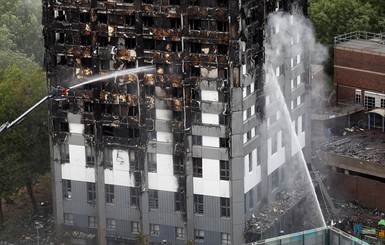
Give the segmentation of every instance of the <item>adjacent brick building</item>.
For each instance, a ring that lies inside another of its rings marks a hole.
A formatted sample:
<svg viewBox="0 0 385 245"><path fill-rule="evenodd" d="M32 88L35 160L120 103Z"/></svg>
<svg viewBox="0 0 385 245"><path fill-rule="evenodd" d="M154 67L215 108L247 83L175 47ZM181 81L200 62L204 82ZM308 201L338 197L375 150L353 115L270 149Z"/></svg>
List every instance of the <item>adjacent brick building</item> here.
<svg viewBox="0 0 385 245"><path fill-rule="evenodd" d="M337 103L351 102L360 103L368 110L380 107L385 107L385 46L381 40L382 35L378 34L362 32L355 32L339 36L335 38L334 71L334 79L337 86Z"/></svg>

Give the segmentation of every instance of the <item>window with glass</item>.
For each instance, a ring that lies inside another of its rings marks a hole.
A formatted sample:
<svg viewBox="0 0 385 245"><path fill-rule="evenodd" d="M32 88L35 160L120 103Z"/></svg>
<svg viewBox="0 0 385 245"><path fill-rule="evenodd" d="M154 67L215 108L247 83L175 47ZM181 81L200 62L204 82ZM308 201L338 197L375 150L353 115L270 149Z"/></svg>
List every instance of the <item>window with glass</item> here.
<svg viewBox="0 0 385 245"><path fill-rule="evenodd" d="M194 213L197 214L204 214L204 210L203 195L199 195L195 194L194 197Z"/></svg>
<svg viewBox="0 0 385 245"><path fill-rule="evenodd" d="M220 180L229 180L230 178L230 174L229 161L220 160Z"/></svg>
<svg viewBox="0 0 385 245"><path fill-rule="evenodd" d="M91 182L87 182L86 184L87 188L87 201L90 202L94 203L96 200L96 184Z"/></svg>
<svg viewBox="0 0 385 245"><path fill-rule="evenodd" d="M221 210L220 208L221 212L221 217L230 217L230 200L229 198L225 198L221 197L220 200Z"/></svg>
<svg viewBox="0 0 385 245"><path fill-rule="evenodd" d="M107 184L105 185L106 197L106 203L112 204L115 203L114 186L115 185L111 185Z"/></svg>
<svg viewBox="0 0 385 245"><path fill-rule="evenodd" d="M71 180L62 179L64 180L62 180L63 190L63 195L65 199L72 199L72 195Z"/></svg>
<svg viewBox="0 0 385 245"><path fill-rule="evenodd" d="M193 164L193 176L196 177L200 177L201 179L202 175L202 158L192 158Z"/></svg>
<svg viewBox="0 0 385 245"><path fill-rule="evenodd" d="M148 191L149 199L149 203L150 209L158 209L159 207L158 194L158 190L150 190Z"/></svg>

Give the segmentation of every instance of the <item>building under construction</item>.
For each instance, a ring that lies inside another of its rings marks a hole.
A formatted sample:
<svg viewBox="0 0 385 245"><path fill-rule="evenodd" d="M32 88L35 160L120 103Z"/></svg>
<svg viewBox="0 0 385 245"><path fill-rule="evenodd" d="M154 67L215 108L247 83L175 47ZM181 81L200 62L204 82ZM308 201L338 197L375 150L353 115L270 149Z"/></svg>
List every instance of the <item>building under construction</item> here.
<svg viewBox="0 0 385 245"><path fill-rule="evenodd" d="M273 202L284 188L285 163L290 161L293 155L289 143L290 135L282 135L281 116L277 111L274 97L265 97L264 84L265 41L273 38L279 29L265 29L268 13L306 14L306 1L242 0L43 0L43 17L48 85L55 91L63 87L64 94L54 94L50 102L50 129L55 221L60 239L69 244L131 244L142 241L147 244L189 244L194 241L204 244L240 244L251 241L244 236L245 224L266 204ZM302 148L309 148L310 124L306 112L308 81L307 53L293 52L280 54L273 67L286 99ZM69 90L65 89L95 76L102 76L111 72L146 66L155 68L136 73L124 74ZM292 46L301 45L298 35Z"/></svg>

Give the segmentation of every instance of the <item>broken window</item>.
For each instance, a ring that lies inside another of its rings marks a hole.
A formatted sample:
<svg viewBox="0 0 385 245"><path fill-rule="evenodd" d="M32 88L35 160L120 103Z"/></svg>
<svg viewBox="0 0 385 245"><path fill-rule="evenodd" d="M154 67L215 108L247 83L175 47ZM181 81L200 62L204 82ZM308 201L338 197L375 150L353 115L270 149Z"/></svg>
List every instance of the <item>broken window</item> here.
<svg viewBox="0 0 385 245"><path fill-rule="evenodd" d="M229 147L229 139L227 138L220 138L220 147Z"/></svg>
<svg viewBox="0 0 385 245"><path fill-rule="evenodd" d="M179 0L169 0L169 5L180 5L181 1Z"/></svg>
<svg viewBox="0 0 385 245"><path fill-rule="evenodd" d="M220 160L220 180L229 180L230 178L230 172L229 165L229 161Z"/></svg>
<svg viewBox="0 0 385 245"><path fill-rule="evenodd" d="M192 159L193 165L193 177L198 177L202 178L202 158L197 158L193 157Z"/></svg>
<svg viewBox="0 0 385 245"><path fill-rule="evenodd" d="M64 179L62 180L63 190L63 197L66 199L72 199L72 195L71 180Z"/></svg>
<svg viewBox="0 0 385 245"><path fill-rule="evenodd" d="M65 34L62 32L58 32L60 33L55 33L56 39L55 38L56 42L56 43L60 44L64 44L65 40Z"/></svg>
<svg viewBox="0 0 385 245"><path fill-rule="evenodd" d="M85 101L84 104L84 111L87 112L91 113L94 112L94 103L91 101Z"/></svg>
<svg viewBox="0 0 385 245"><path fill-rule="evenodd" d="M153 39L144 38L143 41L143 49L146 50L153 50L155 48L155 44Z"/></svg>
<svg viewBox="0 0 385 245"><path fill-rule="evenodd" d="M86 12L80 12L79 17L79 21L82 23L86 23L90 22L90 13Z"/></svg>
<svg viewBox="0 0 385 245"><path fill-rule="evenodd" d="M200 195L194 194L194 213L197 214L204 214L204 206L203 195Z"/></svg>
<svg viewBox="0 0 385 245"><path fill-rule="evenodd" d="M112 105L110 104L101 104L102 117L103 116L108 116L112 114Z"/></svg>
<svg viewBox="0 0 385 245"><path fill-rule="evenodd" d="M98 42L100 47L105 47L107 46L109 42L108 37L102 36L98 36Z"/></svg>
<svg viewBox="0 0 385 245"><path fill-rule="evenodd" d="M86 184L87 188L87 202L94 203L96 200L96 184L91 182L87 182Z"/></svg>
<svg viewBox="0 0 385 245"><path fill-rule="evenodd" d="M174 193L175 205L175 211L179 212L183 212L185 211L184 204L185 200L184 193L180 192L176 192Z"/></svg>
<svg viewBox="0 0 385 245"><path fill-rule="evenodd" d="M108 23L114 25L124 25L126 18L122 15L118 15L114 14L112 15L108 15Z"/></svg>
<svg viewBox="0 0 385 245"><path fill-rule="evenodd" d="M218 6L221 7L227 7L228 5L228 0L217 0Z"/></svg>
<svg viewBox="0 0 385 245"><path fill-rule="evenodd" d="M128 116L137 116L138 114L138 106L129 106L128 109Z"/></svg>
<svg viewBox="0 0 385 245"><path fill-rule="evenodd" d="M85 128L84 133L87 135L94 135L94 125L92 124L85 124Z"/></svg>
<svg viewBox="0 0 385 245"><path fill-rule="evenodd" d="M181 19L179 18L169 18L170 22L170 28L177 29L181 28Z"/></svg>
<svg viewBox="0 0 385 245"><path fill-rule="evenodd" d="M158 209L159 207L158 194L158 190L150 190L148 191L149 199L149 205L150 209Z"/></svg>
<svg viewBox="0 0 385 245"><path fill-rule="evenodd" d="M130 170L140 170L139 161L137 159L137 152L134 150L130 150L129 153L129 158Z"/></svg>
<svg viewBox="0 0 385 245"><path fill-rule="evenodd" d="M103 153L103 161L105 165L106 166L110 166L112 168L113 163L112 154L112 149L106 148L104 148Z"/></svg>
<svg viewBox="0 0 385 245"><path fill-rule="evenodd" d="M200 67L192 66L190 66L190 76L195 77L199 77L200 75Z"/></svg>
<svg viewBox="0 0 385 245"><path fill-rule="evenodd" d="M221 209L220 207L221 213L221 217L230 217L230 200L229 198L225 198L221 197L220 200Z"/></svg>
<svg viewBox="0 0 385 245"><path fill-rule="evenodd" d="M55 9L54 18L58 21L66 21L66 15L65 11L59 11L61 10L57 11Z"/></svg>
<svg viewBox="0 0 385 245"><path fill-rule="evenodd" d="M136 41L135 37L131 38L126 38L125 41L125 48L128 49L135 49L136 45Z"/></svg>
<svg viewBox="0 0 385 245"><path fill-rule="evenodd" d="M92 147L88 146L85 146L86 154L86 166L94 166L95 164L95 159Z"/></svg>
<svg viewBox="0 0 385 245"><path fill-rule="evenodd" d="M67 132L68 134L69 130L69 126L68 122L60 122L60 130L59 128L60 132Z"/></svg>
<svg viewBox="0 0 385 245"><path fill-rule="evenodd" d="M189 0L189 5L192 6L199 6L200 1L198 0Z"/></svg>
<svg viewBox="0 0 385 245"><path fill-rule="evenodd" d="M130 190L130 196L131 206L135 207L139 207L139 202L140 194L139 189L135 187L131 187Z"/></svg>
<svg viewBox="0 0 385 245"><path fill-rule="evenodd" d="M156 153L147 153L147 160L148 172L156 173L157 172L157 168Z"/></svg>
<svg viewBox="0 0 385 245"><path fill-rule="evenodd" d="M172 96L175 97L179 98L183 97L183 88L181 87L172 87Z"/></svg>
<svg viewBox="0 0 385 245"><path fill-rule="evenodd" d="M229 25L228 21L217 21L217 31L222 32L228 32L229 30Z"/></svg>
<svg viewBox="0 0 385 245"><path fill-rule="evenodd" d="M84 69L85 68L92 68L92 59L90 58L81 58L81 63Z"/></svg>
<svg viewBox="0 0 385 245"><path fill-rule="evenodd" d="M114 186L115 185L111 185L107 184L105 185L106 197L106 203L112 204L115 203Z"/></svg>
<svg viewBox="0 0 385 245"><path fill-rule="evenodd" d="M143 27L152 27L153 25L153 17L151 16L144 16L142 17Z"/></svg>
<svg viewBox="0 0 385 245"><path fill-rule="evenodd" d="M173 161L174 175L178 176L183 175L184 175L184 168L183 157L181 156L175 156L173 157Z"/></svg>
<svg viewBox="0 0 385 245"><path fill-rule="evenodd" d="M135 26L135 15L126 15L125 20L125 24L128 26Z"/></svg>
<svg viewBox="0 0 385 245"><path fill-rule="evenodd" d="M171 43L171 51L176 52L181 52L182 50L182 44L183 43L174 41L172 42ZM182 71L182 68L181 69Z"/></svg>
<svg viewBox="0 0 385 245"><path fill-rule="evenodd" d="M228 49L228 45L221 45L219 44L217 45L218 49L218 54L227 55Z"/></svg>
<svg viewBox="0 0 385 245"><path fill-rule="evenodd" d="M60 145L61 161L63 163L69 163L70 159L69 154L69 145L67 144L62 144Z"/></svg>
<svg viewBox="0 0 385 245"><path fill-rule="evenodd" d="M192 135L192 144L195 145L202 145L202 136L198 135Z"/></svg>
<svg viewBox="0 0 385 245"><path fill-rule="evenodd" d="M199 19L189 19L188 22L190 31L191 30L200 30L202 26L201 20Z"/></svg>
<svg viewBox="0 0 385 245"><path fill-rule="evenodd" d="M107 23L107 14L103 13L98 13L97 15L97 19L98 23L108 24Z"/></svg>
<svg viewBox="0 0 385 245"><path fill-rule="evenodd" d="M190 53L202 53L202 48L200 43L190 43Z"/></svg>
<svg viewBox="0 0 385 245"><path fill-rule="evenodd" d="M144 90L146 95L149 96L153 96L155 93L155 86L153 85L144 85Z"/></svg>

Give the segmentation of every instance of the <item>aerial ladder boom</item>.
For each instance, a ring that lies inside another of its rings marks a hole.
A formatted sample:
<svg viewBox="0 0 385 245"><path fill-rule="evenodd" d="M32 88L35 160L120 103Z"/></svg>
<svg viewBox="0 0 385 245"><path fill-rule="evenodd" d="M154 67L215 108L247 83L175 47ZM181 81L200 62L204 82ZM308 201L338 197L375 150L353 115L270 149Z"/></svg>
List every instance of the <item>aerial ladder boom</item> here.
<svg viewBox="0 0 385 245"><path fill-rule="evenodd" d="M17 118L13 121L11 122L7 122L3 123L0 127L0 133L5 130L9 130L12 127L18 124L30 113L36 108L48 99L52 97L52 95L47 95L34 105L25 112L22 114Z"/></svg>

